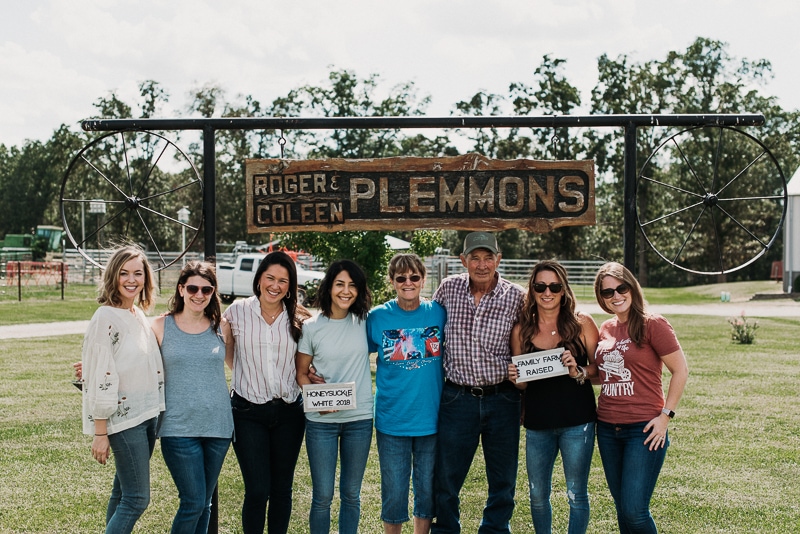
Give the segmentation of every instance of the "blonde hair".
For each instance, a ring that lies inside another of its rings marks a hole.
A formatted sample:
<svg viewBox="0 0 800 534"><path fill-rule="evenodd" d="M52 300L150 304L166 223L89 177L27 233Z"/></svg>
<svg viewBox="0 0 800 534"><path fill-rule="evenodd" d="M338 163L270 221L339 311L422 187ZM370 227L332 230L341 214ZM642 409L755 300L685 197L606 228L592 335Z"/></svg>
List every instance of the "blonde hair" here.
<svg viewBox="0 0 800 534"><path fill-rule="evenodd" d="M124 265L129 261L137 258L142 261L144 269L144 281L143 288L138 297L138 304L145 311L149 311L155 303L155 292L154 275L151 267L143 250L134 244L115 249L107 263L99 289L98 304L119 307L123 304L119 289L119 276Z"/></svg>

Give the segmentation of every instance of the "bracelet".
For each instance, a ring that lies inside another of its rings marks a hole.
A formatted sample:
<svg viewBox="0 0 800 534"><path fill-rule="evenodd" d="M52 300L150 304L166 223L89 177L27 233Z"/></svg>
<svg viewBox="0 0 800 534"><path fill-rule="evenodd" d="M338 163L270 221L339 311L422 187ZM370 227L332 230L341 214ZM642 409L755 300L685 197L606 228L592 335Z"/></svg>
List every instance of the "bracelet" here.
<svg viewBox="0 0 800 534"><path fill-rule="evenodd" d="M588 377L588 375L587 370L580 366L579 365L576 369L578 370L579 374L574 377L574 378L578 384L582 386L585 382Z"/></svg>
<svg viewBox="0 0 800 534"><path fill-rule="evenodd" d="M102 433L104 434L94 434L94 436L99 437L103 436L107 436L108 434L106 433Z"/></svg>

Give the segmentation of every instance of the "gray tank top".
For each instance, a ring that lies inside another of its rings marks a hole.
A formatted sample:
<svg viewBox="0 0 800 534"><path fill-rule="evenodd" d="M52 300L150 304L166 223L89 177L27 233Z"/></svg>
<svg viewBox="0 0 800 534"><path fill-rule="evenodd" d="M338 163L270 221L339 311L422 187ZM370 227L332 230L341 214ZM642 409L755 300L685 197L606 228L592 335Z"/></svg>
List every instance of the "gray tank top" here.
<svg viewBox="0 0 800 534"><path fill-rule="evenodd" d="M208 437L231 438L233 433L233 423L228 386L224 370L225 348L224 341L210 328L200 334L188 334L178 328L172 315L165 317L164 334L161 346L165 377L165 397L166 407L158 437Z"/></svg>

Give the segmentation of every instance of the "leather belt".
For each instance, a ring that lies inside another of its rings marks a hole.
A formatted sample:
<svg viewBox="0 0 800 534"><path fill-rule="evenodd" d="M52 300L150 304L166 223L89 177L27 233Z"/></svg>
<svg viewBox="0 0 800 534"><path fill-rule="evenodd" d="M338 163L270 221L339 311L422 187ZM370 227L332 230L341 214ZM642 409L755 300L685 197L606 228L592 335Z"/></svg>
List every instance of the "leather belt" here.
<svg viewBox="0 0 800 534"><path fill-rule="evenodd" d="M512 390L517 391L516 389L510 381L504 381L494 385L478 386L461 385L446 379L445 384L450 387L461 390L463 393L467 393L475 397L483 397L495 394L504 391Z"/></svg>

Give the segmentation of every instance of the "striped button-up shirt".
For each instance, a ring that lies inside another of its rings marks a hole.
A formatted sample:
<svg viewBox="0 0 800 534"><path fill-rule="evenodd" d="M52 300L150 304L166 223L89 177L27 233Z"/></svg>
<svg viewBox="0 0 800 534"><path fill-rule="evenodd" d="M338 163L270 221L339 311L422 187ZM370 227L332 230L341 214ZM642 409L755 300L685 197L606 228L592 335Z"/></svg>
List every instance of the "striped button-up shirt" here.
<svg viewBox="0 0 800 534"><path fill-rule="evenodd" d="M296 381L295 357L297 345L290 333L290 319L285 308L270 326L261 315L260 303L257 297L252 296L246 299L234 302L223 315L230 323L235 344L233 369L231 387L240 396L255 404L263 404L278 398L290 403L296 400L301 391Z"/></svg>
<svg viewBox="0 0 800 534"><path fill-rule="evenodd" d="M482 296L477 306L470 291L468 273L464 273L447 277L436 291L433 298L446 309L444 368L447 380L466 386L489 386L506 380L508 364L511 360L509 339L512 328L517 322L524 295L523 289L497 275L497 284L490 292Z"/></svg>

